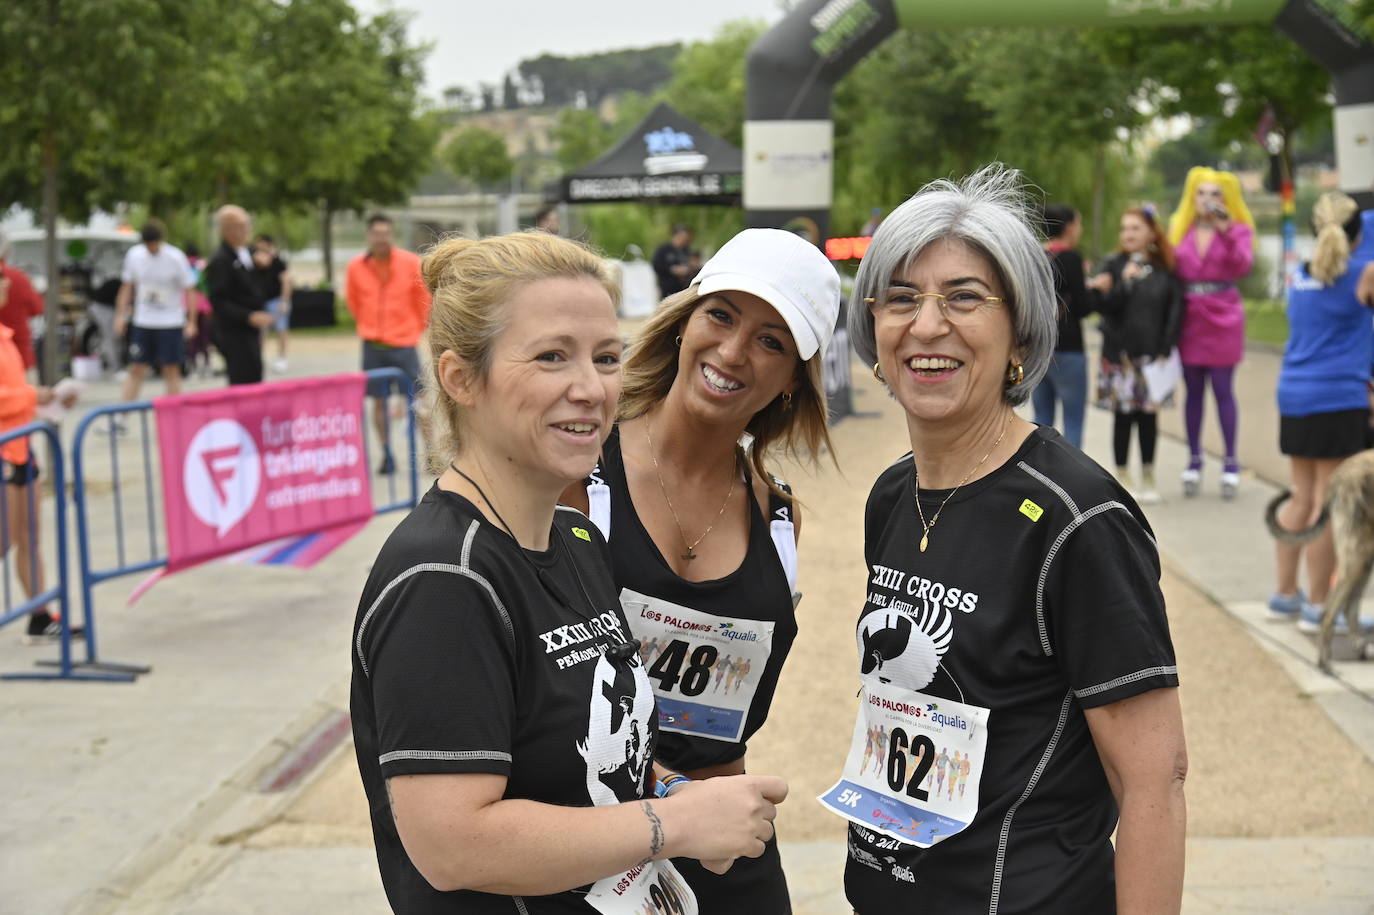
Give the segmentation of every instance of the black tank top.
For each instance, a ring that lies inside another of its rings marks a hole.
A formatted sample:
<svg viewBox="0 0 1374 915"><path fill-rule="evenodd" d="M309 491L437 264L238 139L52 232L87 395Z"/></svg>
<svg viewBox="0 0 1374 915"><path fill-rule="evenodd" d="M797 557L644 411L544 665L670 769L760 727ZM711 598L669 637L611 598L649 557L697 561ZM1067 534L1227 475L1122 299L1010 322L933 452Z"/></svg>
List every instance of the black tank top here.
<svg viewBox="0 0 1374 915"><path fill-rule="evenodd" d="M740 567L723 578L700 582L686 581L673 572L641 522L630 499L617 426L603 447L603 458L593 475L610 489L610 549L615 585L719 617L774 623L771 651L745 718L739 741L715 739L661 729L655 756L662 764L679 771L724 764L744 757L747 741L765 722L781 669L797 633L791 584L770 534L770 527L749 484L751 510L748 547ZM769 518L791 518L789 503L771 493ZM660 723L671 725L660 710Z"/></svg>

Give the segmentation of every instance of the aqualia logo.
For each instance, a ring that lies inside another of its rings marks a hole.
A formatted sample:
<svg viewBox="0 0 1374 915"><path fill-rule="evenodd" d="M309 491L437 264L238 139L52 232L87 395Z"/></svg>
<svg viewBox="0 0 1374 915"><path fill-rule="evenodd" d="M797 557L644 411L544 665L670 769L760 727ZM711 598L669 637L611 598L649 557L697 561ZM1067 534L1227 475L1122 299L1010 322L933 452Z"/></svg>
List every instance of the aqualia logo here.
<svg viewBox="0 0 1374 915"><path fill-rule="evenodd" d="M261 483L262 467L258 449L249 431L233 419L216 419L203 426L192 439L186 452L183 465L183 486L187 502L195 516L222 536L244 518L256 500Z"/></svg>

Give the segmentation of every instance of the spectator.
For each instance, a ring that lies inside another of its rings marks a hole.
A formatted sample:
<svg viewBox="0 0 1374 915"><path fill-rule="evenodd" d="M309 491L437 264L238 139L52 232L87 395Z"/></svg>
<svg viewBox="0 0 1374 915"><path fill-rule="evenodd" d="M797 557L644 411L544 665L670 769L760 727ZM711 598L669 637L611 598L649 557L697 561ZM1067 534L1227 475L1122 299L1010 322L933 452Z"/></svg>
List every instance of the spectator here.
<svg viewBox="0 0 1374 915"><path fill-rule="evenodd" d="M677 224L673 226L671 238L658 247L652 259L652 265L657 277L662 299L684 290L688 287L693 276L690 265L692 232L685 224Z"/></svg>
<svg viewBox="0 0 1374 915"><path fill-rule="evenodd" d="M272 366L274 373L286 373L288 367L287 356L292 290L293 284L285 262L279 255L272 237L261 233L254 242L253 258L257 282L266 300L266 308L274 319L269 332L276 337L278 355Z"/></svg>
<svg viewBox="0 0 1374 915"><path fill-rule="evenodd" d="M12 330L14 343L20 353L26 370L36 367L36 359L29 320L44 313L44 302L24 272L8 264L11 254L11 245L7 236L0 229L0 271L8 284L8 301L0 310L0 323Z"/></svg>
<svg viewBox="0 0 1374 915"><path fill-rule="evenodd" d="M1046 240L1044 246L1053 267L1056 297L1058 302L1058 342L1046 376L1034 390L1032 396L1035 423L1049 426L1054 424L1056 402L1060 405L1064 438L1075 447L1081 448L1087 384L1086 362L1084 353L1081 319L1096 310L1096 299L1085 286L1083 260L1076 250L1082 231L1081 217L1074 208L1062 204L1051 204L1044 207L1041 214Z"/></svg>
<svg viewBox="0 0 1374 915"><path fill-rule="evenodd" d="M861 236L871 236L875 233L883 218L883 209L875 206L870 209L870 217L861 229Z"/></svg>
<svg viewBox="0 0 1374 915"><path fill-rule="evenodd" d="M416 347L427 325L431 301L421 274L421 261L417 254L393 246L393 221L383 214L374 214L367 221L367 251L350 261L346 274L346 304L353 316L362 345L362 367L364 371L389 367L401 370L406 378L404 393L412 395L419 373L419 362ZM374 427L384 454L377 473L390 474L396 471L387 431L387 397L392 381L369 381L367 394L373 398Z"/></svg>
<svg viewBox="0 0 1374 915"><path fill-rule="evenodd" d="M195 308L197 328L195 336L188 341L187 365L189 371L204 376L210 373L212 347L210 342L211 312L209 301L204 292L205 281L204 276L206 262L195 243L188 242L183 247L194 276L194 283L191 293Z"/></svg>
<svg viewBox="0 0 1374 915"><path fill-rule="evenodd" d="M1155 483L1154 460L1157 437L1157 409L1171 401L1173 391L1151 390L1147 369L1159 360L1167 360L1176 345L1182 313L1181 289L1173 272L1173 252L1150 211L1130 208L1121 217L1119 250L1104 261L1092 285L1102 293L1099 306L1103 314L1103 345L1098 387L1098 404L1113 411L1114 458L1118 480L1144 505L1162 501ZM1138 489L1133 488L1128 468L1130 438L1134 428L1138 432L1141 461L1141 481Z"/></svg>
<svg viewBox="0 0 1374 915"><path fill-rule="evenodd" d="M195 302L191 293L196 278L184 253L164 240L163 226L155 220L150 220L141 228L142 243L131 248L126 254L121 275L122 284L117 297L114 331L117 336L123 335L132 315L129 370L123 386L123 400L135 400L149 365L159 365L169 396L181 392L182 365L186 357L186 340L197 333Z"/></svg>
<svg viewBox="0 0 1374 915"><path fill-rule="evenodd" d="M1242 197L1236 175L1197 166L1189 171L1182 199L1170 221L1168 239L1175 249L1176 271L1185 293L1185 311L1178 345L1186 389L1185 424L1191 459L1181 477L1185 496L1192 497L1199 493L1203 466L1201 434L1206 388L1210 385L1215 399L1225 448L1225 458L1220 482L1223 499L1234 498L1239 484L1239 466L1236 452L1238 408L1233 389L1235 369L1244 353L1244 304L1236 282L1250 272L1253 261L1254 222Z"/></svg>
<svg viewBox="0 0 1374 915"><path fill-rule="evenodd" d="M558 210L555 205L548 205L543 207L536 213L534 227L538 230L555 235L560 235L560 219Z"/></svg>
<svg viewBox="0 0 1374 915"><path fill-rule="evenodd" d="M1279 374L1277 394L1280 417L1280 451L1290 458L1292 494L1279 512L1278 523L1285 530L1298 531L1314 526L1325 509L1327 484L1333 472L1346 458L1362 450L1370 418L1368 384L1370 363L1374 360L1374 329L1369 308L1374 307L1374 262L1354 260L1352 250L1360 247L1363 226L1355 200L1339 192L1324 193L1313 208L1312 221L1317 237L1311 258L1293 274L1288 293L1287 314L1290 329ZM1284 618L1298 618L1298 627L1308 632L1318 631L1336 564L1330 526L1304 547L1281 540L1276 542L1277 590L1267 602L1272 614ZM1299 565L1306 560L1309 592L1305 595L1298 587Z"/></svg>
<svg viewBox="0 0 1374 915"><path fill-rule="evenodd" d="M30 485L38 479L38 469L26 437L0 445L0 459L3 463L6 513L4 530L0 536L0 555L7 555L12 546L15 550L15 573L26 596L31 599L45 590L37 495ZM14 333L7 324L0 323L0 431L9 431L34 420L36 406L51 402L55 396L52 388L31 386L26 379L23 357L14 342ZM44 605L31 610L27 632L30 642L60 638L60 619ZM0 311L8 307L9 280L0 277ZM65 407L76 401L73 393L62 399ZM72 626L72 635L79 636L84 633L80 627Z"/></svg>
<svg viewBox="0 0 1374 915"><path fill-rule="evenodd" d="M227 204L217 212L216 219L222 243L212 256L206 268L206 287L212 310L213 341L226 361L229 385L261 383L263 377L261 331L272 324L273 316L264 309L264 299L254 277L253 262L246 246L251 236L251 218L242 208Z"/></svg>

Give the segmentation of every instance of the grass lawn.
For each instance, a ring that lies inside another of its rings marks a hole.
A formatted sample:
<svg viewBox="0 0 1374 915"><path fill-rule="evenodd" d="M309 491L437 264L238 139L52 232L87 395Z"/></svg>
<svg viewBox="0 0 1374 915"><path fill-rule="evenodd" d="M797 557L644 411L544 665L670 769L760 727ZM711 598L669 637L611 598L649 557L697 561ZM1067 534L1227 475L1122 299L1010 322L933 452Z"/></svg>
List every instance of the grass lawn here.
<svg viewBox="0 0 1374 915"><path fill-rule="evenodd" d="M1279 300L1245 300L1246 318L1245 332L1248 341L1281 346L1286 342L1288 335L1288 328L1283 302Z"/></svg>

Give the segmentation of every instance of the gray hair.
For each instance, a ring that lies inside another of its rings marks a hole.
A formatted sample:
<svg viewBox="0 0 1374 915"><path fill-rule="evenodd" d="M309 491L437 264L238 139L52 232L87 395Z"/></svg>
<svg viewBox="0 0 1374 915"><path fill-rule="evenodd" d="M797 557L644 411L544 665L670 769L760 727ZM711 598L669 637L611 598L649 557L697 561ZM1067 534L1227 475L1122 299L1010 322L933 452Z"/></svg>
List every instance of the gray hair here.
<svg viewBox="0 0 1374 915"><path fill-rule="evenodd" d="M943 240L958 240L990 259L1006 291L1017 347L1021 351L1025 377L1019 385L1004 385L1004 397L1010 405L1022 404L1047 371L1057 339L1057 303L1050 263L1033 228L1020 172L995 162L958 183L942 179L930 183L891 212L880 225L860 265L854 286L848 317L849 336L857 353L869 365L877 361L873 315L863 299L880 297L896 275L905 270L932 243Z"/></svg>

